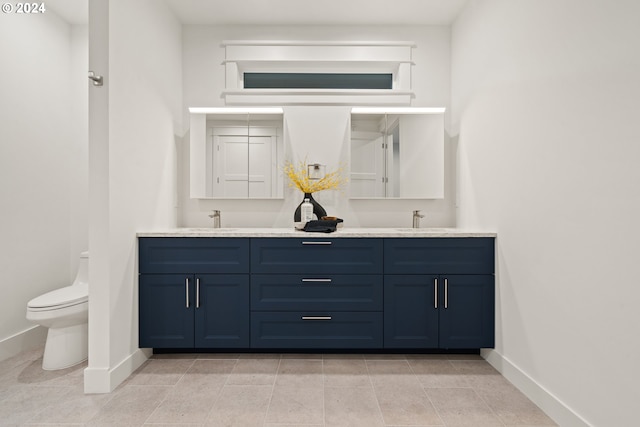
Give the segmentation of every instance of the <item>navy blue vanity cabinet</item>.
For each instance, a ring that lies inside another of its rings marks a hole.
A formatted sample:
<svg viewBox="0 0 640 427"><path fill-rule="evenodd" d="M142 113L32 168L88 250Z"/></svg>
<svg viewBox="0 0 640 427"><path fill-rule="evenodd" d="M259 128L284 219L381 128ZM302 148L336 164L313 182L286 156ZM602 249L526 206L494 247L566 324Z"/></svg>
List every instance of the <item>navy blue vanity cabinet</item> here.
<svg viewBox="0 0 640 427"><path fill-rule="evenodd" d="M494 274L494 238L481 237L457 238L399 238L385 239L385 261L384 274Z"/></svg>
<svg viewBox="0 0 640 427"><path fill-rule="evenodd" d="M495 287L494 272L494 238L419 238L413 239L385 239L384 313L384 348L425 348L457 349L490 348L494 346Z"/></svg>
<svg viewBox="0 0 640 427"><path fill-rule="evenodd" d="M249 239L223 238L151 238L139 238L139 347L163 348L249 348Z"/></svg>
<svg viewBox="0 0 640 427"><path fill-rule="evenodd" d="M310 238L253 238L251 244L251 268L252 274L321 274L325 273L338 274L382 274L382 269L383 248L382 239L364 238L328 238L324 239Z"/></svg>
<svg viewBox="0 0 640 427"><path fill-rule="evenodd" d="M183 274L187 273L242 274L249 274L249 238L210 238L188 237L141 237L139 241L139 274L159 273L168 273Z"/></svg>
<svg viewBox="0 0 640 427"><path fill-rule="evenodd" d="M249 275L245 274L220 274L218 275L202 275L200 279L200 298L199 303L196 295L195 320L195 348L248 348L250 344Z"/></svg>
<svg viewBox="0 0 640 427"><path fill-rule="evenodd" d="M382 349L383 307L383 282L382 277L383 239L359 238L329 238L325 239L309 238L253 238L251 244L251 348L290 349Z"/></svg>
<svg viewBox="0 0 640 427"><path fill-rule="evenodd" d="M384 309L385 313L384 326L384 348L439 348L439 313L434 301L435 290L434 285L437 276L419 275L384 275Z"/></svg>
<svg viewBox="0 0 640 427"><path fill-rule="evenodd" d="M316 349L320 350L343 349L382 349L382 335L383 317L382 312L333 312L332 311L292 311L252 312L251 348L272 349Z"/></svg>
<svg viewBox="0 0 640 427"><path fill-rule="evenodd" d="M187 307L187 295L192 302L194 298L193 288L186 290L186 280L193 280L193 275L157 274L140 274L139 279L139 346L143 348L194 348L194 314L192 308Z"/></svg>
<svg viewBox="0 0 640 427"><path fill-rule="evenodd" d="M164 348L224 348L334 350L345 349L413 349L472 349L493 347L495 306L494 253L495 238L491 237L319 238L315 237L262 237L240 238L212 237L143 237L139 239L139 347Z"/></svg>
<svg viewBox="0 0 640 427"><path fill-rule="evenodd" d="M473 348L494 348L495 312L495 288L493 275L441 275L438 282L440 287L439 298L439 347L446 349Z"/></svg>

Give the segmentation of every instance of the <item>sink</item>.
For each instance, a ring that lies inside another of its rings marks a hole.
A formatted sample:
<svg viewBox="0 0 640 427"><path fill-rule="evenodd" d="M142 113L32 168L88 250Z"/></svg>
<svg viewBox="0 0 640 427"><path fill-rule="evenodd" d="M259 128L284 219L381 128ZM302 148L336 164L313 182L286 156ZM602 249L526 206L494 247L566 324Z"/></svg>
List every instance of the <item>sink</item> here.
<svg viewBox="0 0 640 427"><path fill-rule="evenodd" d="M206 233L215 232L232 232L238 230L235 228L217 228L209 227L211 228L204 227L200 227L202 228L183 228L180 230L187 232L208 232Z"/></svg>
<svg viewBox="0 0 640 427"><path fill-rule="evenodd" d="M346 228L342 230L346 234L351 232L356 233L371 232L379 234L394 233L414 233L420 230L427 230L425 229L416 229L408 227L404 228L387 227L373 228L354 228Z"/></svg>
<svg viewBox="0 0 640 427"><path fill-rule="evenodd" d="M400 232L414 233L419 232L440 232L449 231L452 229L448 228L410 228L406 227L408 228L396 228L395 231Z"/></svg>

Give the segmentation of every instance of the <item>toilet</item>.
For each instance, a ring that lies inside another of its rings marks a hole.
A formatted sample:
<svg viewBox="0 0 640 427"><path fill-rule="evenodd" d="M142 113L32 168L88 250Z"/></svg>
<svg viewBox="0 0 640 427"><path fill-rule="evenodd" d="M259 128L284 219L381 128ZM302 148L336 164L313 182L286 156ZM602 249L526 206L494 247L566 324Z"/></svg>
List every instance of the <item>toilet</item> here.
<svg viewBox="0 0 640 427"><path fill-rule="evenodd" d="M48 333L43 358L43 369L48 370L64 369L87 360L88 349L88 252L81 252L80 257L79 268L74 282L69 286L57 289L39 296L28 302L26 318L31 321L48 328Z"/></svg>

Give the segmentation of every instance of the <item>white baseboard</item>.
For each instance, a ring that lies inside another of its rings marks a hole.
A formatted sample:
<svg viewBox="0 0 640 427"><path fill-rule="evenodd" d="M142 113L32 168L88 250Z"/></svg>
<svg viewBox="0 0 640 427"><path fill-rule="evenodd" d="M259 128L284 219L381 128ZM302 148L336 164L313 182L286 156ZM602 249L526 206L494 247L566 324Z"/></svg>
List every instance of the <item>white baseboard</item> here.
<svg viewBox="0 0 640 427"><path fill-rule="evenodd" d="M482 349L481 356L485 359L508 380L549 416L560 426L565 427L593 427L589 423L549 391L539 384L532 378L506 358L494 350L486 350Z"/></svg>
<svg viewBox="0 0 640 427"><path fill-rule="evenodd" d="M32 348L44 346L47 334L47 329L38 325L34 326L4 339L0 340L0 361L5 360Z"/></svg>
<svg viewBox="0 0 640 427"><path fill-rule="evenodd" d="M109 393L112 391L127 378L151 356L151 349L138 349L113 368L94 368L90 366L84 370L84 393Z"/></svg>

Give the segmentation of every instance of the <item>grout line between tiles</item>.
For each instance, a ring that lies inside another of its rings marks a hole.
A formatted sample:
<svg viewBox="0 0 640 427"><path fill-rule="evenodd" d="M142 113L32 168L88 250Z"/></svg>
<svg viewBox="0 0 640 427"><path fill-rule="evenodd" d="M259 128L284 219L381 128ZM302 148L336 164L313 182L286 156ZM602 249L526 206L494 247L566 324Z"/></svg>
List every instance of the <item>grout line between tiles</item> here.
<svg viewBox="0 0 640 427"><path fill-rule="evenodd" d="M475 388L476 387L471 388L474 394L479 397L480 400L488 407L491 412L499 421L503 426L506 426L506 423L504 421L485 399L479 394Z"/></svg>
<svg viewBox="0 0 640 427"><path fill-rule="evenodd" d="M322 387L322 426L326 426L326 397L325 368L324 355L321 355L321 367L322 383L321 381Z"/></svg>
<svg viewBox="0 0 640 427"><path fill-rule="evenodd" d="M227 376L224 383L218 392L215 399L214 399L202 425L206 425L213 410L216 404L221 397L224 389L228 382L230 377L238 363L240 359L236 358L233 366L231 370ZM218 359L221 360L234 360L232 359ZM210 360L216 360L215 358Z"/></svg>
<svg viewBox="0 0 640 427"><path fill-rule="evenodd" d="M372 380L368 362L365 357L365 360L364 360L367 373L367 378L368 376L370 386L373 393L373 394L380 418L382 421L383 425L387 425L381 408L376 390Z"/></svg>
<svg viewBox="0 0 640 427"><path fill-rule="evenodd" d="M147 422L160 407L167 399L171 393L170 394L171 391L176 385L182 379L195 363L195 359L194 358L189 366L182 375L174 384L170 386L172 388L165 395L165 396L158 404L154 409L145 419L143 423L144 424L148 423ZM152 359L147 359L150 360L154 360ZM158 360L160 359L155 359Z"/></svg>
<svg viewBox="0 0 640 427"><path fill-rule="evenodd" d="M278 360L278 366L276 370L276 375L273 381L271 389L271 392L267 406L267 408L265 412L262 424L263 426L266 425L266 421L270 410L273 398L273 396L275 388L278 378L282 361L282 356L281 354Z"/></svg>
<svg viewBox="0 0 640 427"><path fill-rule="evenodd" d="M432 406L433 407L436 414L442 423L441 426L446 426L446 422L445 422L433 401L431 399L424 386L420 381L420 380L416 374L409 360L407 363L412 374L415 378L423 392L425 396Z"/></svg>

